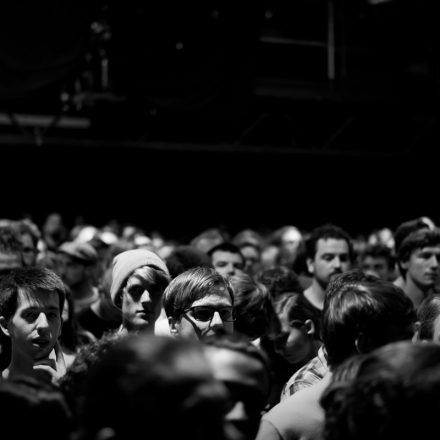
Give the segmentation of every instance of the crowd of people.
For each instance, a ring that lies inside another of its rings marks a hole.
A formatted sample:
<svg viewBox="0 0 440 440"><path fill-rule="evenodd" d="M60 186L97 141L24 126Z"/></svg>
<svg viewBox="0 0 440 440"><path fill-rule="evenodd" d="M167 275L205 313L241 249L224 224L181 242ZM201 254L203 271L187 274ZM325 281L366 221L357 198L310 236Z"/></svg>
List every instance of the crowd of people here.
<svg viewBox="0 0 440 440"><path fill-rule="evenodd" d="M203 231L187 243L166 239L157 232L149 234L137 226L110 223L102 227L81 223L68 230L59 214L51 214L40 227L29 218L0 220L0 401L3 430L20 438L80 440L129 440L141 435L169 440L181 437L197 440L378 439L412 439L433 432L440 399L440 231L429 217L410 218L393 229L374 230L362 240L336 225L325 223L307 232L289 224L267 234L246 228L233 236L216 227Z"/></svg>

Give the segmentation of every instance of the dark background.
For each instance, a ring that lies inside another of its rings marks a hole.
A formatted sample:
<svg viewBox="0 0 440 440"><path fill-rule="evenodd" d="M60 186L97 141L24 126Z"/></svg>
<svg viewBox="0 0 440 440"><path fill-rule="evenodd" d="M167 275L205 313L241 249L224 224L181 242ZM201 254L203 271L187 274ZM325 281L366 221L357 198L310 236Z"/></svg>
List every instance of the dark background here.
<svg viewBox="0 0 440 440"><path fill-rule="evenodd" d="M2 203L0 217L15 218L29 213L39 225L49 213L59 211L70 225L78 215L98 226L113 218L135 223L149 231L157 228L168 236L189 239L206 227L222 225L234 233L245 227L268 229L291 223L305 230L331 220L354 234L385 226L394 228L402 221L425 214L437 222L439 122L438 118L439 74L438 31L434 25L433 1L254 1L228 2L54 1L32 2L23 0L2 6L0 29L0 130Z"/></svg>

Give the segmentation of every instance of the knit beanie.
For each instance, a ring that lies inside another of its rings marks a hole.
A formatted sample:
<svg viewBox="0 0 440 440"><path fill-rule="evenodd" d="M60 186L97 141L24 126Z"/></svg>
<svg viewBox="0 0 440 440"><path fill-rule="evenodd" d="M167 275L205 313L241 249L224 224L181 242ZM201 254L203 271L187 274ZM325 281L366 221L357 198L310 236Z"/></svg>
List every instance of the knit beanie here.
<svg viewBox="0 0 440 440"><path fill-rule="evenodd" d="M110 292L113 303L115 303L116 296L121 290L126 281L136 269L145 266L149 266L161 270L169 276L169 272L165 263L157 254L145 249L135 249L123 252L115 256L113 260L112 281Z"/></svg>

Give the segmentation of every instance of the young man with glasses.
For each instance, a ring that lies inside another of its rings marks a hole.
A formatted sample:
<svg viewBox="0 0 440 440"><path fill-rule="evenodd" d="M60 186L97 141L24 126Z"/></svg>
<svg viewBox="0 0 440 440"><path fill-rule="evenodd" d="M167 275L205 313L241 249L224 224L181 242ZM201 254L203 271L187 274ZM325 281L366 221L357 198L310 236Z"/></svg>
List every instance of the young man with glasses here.
<svg viewBox="0 0 440 440"><path fill-rule="evenodd" d="M216 334L233 334L235 317L233 307L234 302L232 288L229 282L212 268L204 267L198 267L186 271L173 279L164 292L163 304L169 322L170 332L173 336L179 336L197 339Z"/></svg>

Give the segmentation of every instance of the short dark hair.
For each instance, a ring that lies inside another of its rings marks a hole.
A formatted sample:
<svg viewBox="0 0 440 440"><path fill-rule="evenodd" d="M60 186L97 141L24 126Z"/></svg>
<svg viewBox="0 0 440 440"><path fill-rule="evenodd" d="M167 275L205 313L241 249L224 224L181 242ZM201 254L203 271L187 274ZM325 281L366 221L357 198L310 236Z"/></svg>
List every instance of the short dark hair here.
<svg viewBox="0 0 440 440"><path fill-rule="evenodd" d="M336 276L331 281L327 289L324 304L322 326L322 339L327 353L328 363L331 368L338 365L348 357L356 353L356 341L361 334L368 342L368 351L396 340L412 338L413 332L413 325L416 321L416 313L412 302L404 293L402 289L389 282L381 280L373 275L364 274L361 270L355 269ZM395 332L388 331L395 328Z"/></svg>
<svg viewBox="0 0 440 440"><path fill-rule="evenodd" d="M415 250L423 248L429 246L440 246L440 231L437 229L433 230L427 229L420 229L406 236L402 242L398 250L398 259L399 269L403 277L407 271L402 267L402 263L408 261Z"/></svg>
<svg viewBox="0 0 440 440"><path fill-rule="evenodd" d="M279 317L280 316L285 313L287 317L288 322L295 320L299 320L303 322L307 320L311 320L315 327L315 338L319 340L321 333L321 319L322 319L320 311L311 304L305 297L303 293L299 292L289 292L281 295L274 300L274 305L275 311Z"/></svg>
<svg viewBox="0 0 440 440"><path fill-rule="evenodd" d="M0 315L4 316L6 319L10 319L14 314L18 305L18 297L20 291L34 294L35 296L41 292L58 292L59 300L60 316L62 313L66 294L65 285L59 276L49 269L41 267L24 267L11 269L8 273L0 279Z"/></svg>
<svg viewBox="0 0 440 440"><path fill-rule="evenodd" d="M234 293L234 308L236 319L234 326L234 330L247 336L251 339L255 339L268 333L271 329L274 317L275 317L271 299L267 289L264 285L255 281L248 274L238 274L231 277L230 280Z"/></svg>
<svg viewBox="0 0 440 440"><path fill-rule="evenodd" d="M322 436L326 440L359 440L370 439L385 440L393 438L404 440L411 440L415 438L431 438L438 427L438 413L440 402L440 345L432 343L399 342L382 347L362 357L353 378L345 382L328 386L320 402L325 411L325 425Z"/></svg>
<svg viewBox="0 0 440 440"><path fill-rule="evenodd" d="M412 233L422 229L429 230L431 229L429 224L422 217L414 219L401 223L396 229L394 235L394 245L395 253L398 254L401 245L403 241L406 237Z"/></svg>
<svg viewBox="0 0 440 440"><path fill-rule="evenodd" d="M201 266L212 267L211 259L205 253L193 246L188 245L184 246L180 246L176 247L166 259L166 264L170 274L171 278L174 278L181 273L191 268L197 267Z"/></svg>
<svg viewBox="0 0 440 440"><path fill-rule="evenodd" d="M113 429L117 438L121 440L133 439L141 434L146 427L153 433L161 432L161 439L170 440L178 437L202 440L208 437L217 440L222 440L222 426L225 410L226 394L223 387L215 381L203 352L200 344L195 341L179 338L161 337L144 333L126 335L113 345L108 350L91 369L87 382L83 416L84 438L94 439L100 430L107 427Z"/></svg>
<svg viewBox="0 0 440 440"><path fill-rule="evenodd" d="M326 240L329 239L345 240L349 248L349 255L350 259L353 259L354 255L352 240L349 234L344 230L340 227L329 223L318 227L312 230L309 236L305 241L306 247L306 253L308 258L314 259L317 249L317 244L320 239Z"/></svg>
<svg viewBox="0 0 440 440"><path fill-rule="evenodd" d="M17 376L0 382L0 404L2 415L2 432L7 436L12 433L20 439L31 438L38 440L67 440L70 436L73 425L72 415L62 394L56 387L26 376ZM21 421L17 422L17 416Z"/></svg>
<svg viewBox="0 0 440 440"><path fill-rule="evenodd" d="M393 269L396 261L392 251L389 247L384 244L377 243L375 244L371 244L366 247L361 256L362 260L368 257L379 258L385 258L386 262L389 269Z"/></svg>
<svg viewBox="0 0 440 440"><path fill-rule="evenodd" d="M233 350L251 357L262 363L270 380L271 374L271 370L270 361L265 352L247 339L245 335L238 333L231 334L215 334L205 337L202 341L203 345Z"/></svg>
<svg viewBox="0 0 440 440"><path fill-rule="evenodd" d="M234 296L232 287L229 281L213 269L208 267L196 267L188 270L182 273L172 280L165 290L163 296L163 304L167 317L172 317L176 318L180 317L189 306L197 300L202 298L219 288L226 288L230 296L233 304L234 302Z"/></svg>
<svg viewBox="0 0 440 440"><path fill-rule="evenodd" d="M276 267L264 270L257 275L257 280L267 287L273 299L282 294L288 292L303 292L303 288L300 283L298 275L294 271L283 266Z"/></svg>

